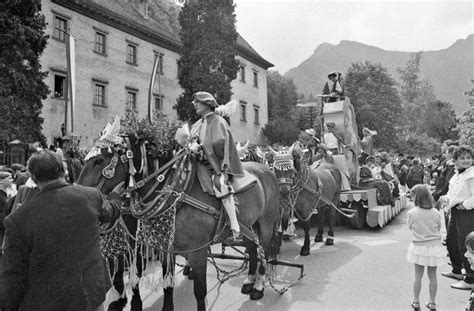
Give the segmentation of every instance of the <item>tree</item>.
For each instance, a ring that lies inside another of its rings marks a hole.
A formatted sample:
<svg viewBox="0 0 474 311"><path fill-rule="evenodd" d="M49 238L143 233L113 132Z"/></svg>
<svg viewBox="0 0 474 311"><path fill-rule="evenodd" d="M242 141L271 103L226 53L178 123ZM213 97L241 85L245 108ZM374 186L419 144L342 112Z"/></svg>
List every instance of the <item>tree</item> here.
<svg viewBox="0 0 474 311"><path fill-rule="evenodd" d="M424 133L440 142L450 139L457 140L457 131L456 129L457 123L456 115L450 103L439 100L435 100L423 105L423 112L419 123L423 133Z"/></svg>
<svg viewBox="0 0 474 311"><path fill-rule="evenodd" d="M197 117L191 104L193 94L199 91L206 91L213 94L219 104L226 104L232 97L231 82L236 78L239 62L235 59L237 34L235 27L236 17L234 12L235 6L232 0L200 0L198 1L186 1L179 15L179 22L181 26L180 38L182 43L181 56L178 62L178 73L179 83L184 91L179 97L175 106L179 119L184 120L192 120Z"/></svg>
<svg viewBox="0 0 474 311"><path fill-rule="evenodd" d="M405 134L412 133L416 133L420 134L424 131L421 127L421 123L419 122L423 117L423 115L430 103L433 103L436 99L432 85L426 80L422 80L420 77L422 54L422 52L417 52L412 54L410 59L404 68L398 68L396 72L400 73L400 78L402 82L400 85L400 91L402 99L403 115L403 119L402 123Z"/></svg>
<svg viewBox="0 0 474 311"><path fill-rule="evenodd" d="M41 13L41 0L20 0L16 1L0 1L0 46L3 46L0 50L0 127L2 131L2 139L9 140L18 139L24 142L32 142L36 141L45 142L45 137L41 134L43 120L40 116L42 105L41 100L46 98L49 92L47 85L43 81L47 74L42 72L39 58L46 46L48 37L45 33L46 22L44 17Z"/></svg>
<svg viewBox="0 0 474 311"><path fill-rule="evenodd" d="M468 97L467 101L469 104L469 109L464 112L460 119L458 127L459 133L459 141L460 145L466 145L473 149L474 149L474 87L470 90L463 93ZM470 81L474 84L474 80Z"/></svg>
<svg viewBox="0 0 474 311"><path fill-rule="evenodd" d="M360 136L363 127L367 127L378 132L378 135L374 136L374 144L376 148L395 148L397 145L397 129L401 115L401 101L396 87L396 83L389 73L387 69L380 64L374 64L367 61L352 64L348 71L345 81L345 89L347 96L349 96L354 107Z"/></svg>
<svg viewBox="0 0 474 311"><path fill-rule="evenodd" d="M268 139L271 144L276 143L285 145L289 145L297 140L300 130L296 121L296 107L298 95L296 91L296 87L292 79L284 77L277 71L269 71L267 78L267 90L269 121L263 130Z"/></svg>

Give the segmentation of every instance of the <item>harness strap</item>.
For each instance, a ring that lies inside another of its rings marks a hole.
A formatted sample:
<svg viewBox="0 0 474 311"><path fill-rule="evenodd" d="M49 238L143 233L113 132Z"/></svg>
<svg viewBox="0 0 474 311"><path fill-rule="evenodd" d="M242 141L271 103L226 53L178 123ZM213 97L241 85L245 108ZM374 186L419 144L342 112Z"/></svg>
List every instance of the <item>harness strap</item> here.
<svg viewBox="0 0 474 311"><path fill-rule="evenodd" d="M214 218L219 219L220 213L220 211L209 205L194 198L194 197L190 196L183 192L181 194L181 202L188 204L192 206L213 216Z"/></svg>

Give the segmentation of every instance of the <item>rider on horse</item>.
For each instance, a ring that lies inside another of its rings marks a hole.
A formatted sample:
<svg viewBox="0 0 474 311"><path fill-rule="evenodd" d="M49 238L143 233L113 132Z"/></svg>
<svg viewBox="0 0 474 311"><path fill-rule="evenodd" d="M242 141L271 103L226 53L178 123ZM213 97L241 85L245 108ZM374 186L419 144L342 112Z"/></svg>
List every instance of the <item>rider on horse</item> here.
<svg viewBox="0 0 474 311"><path fill-rule="evenodd" d="M219 106L214 97L209 92L197 92L194 96L193 104L197 114L202 118L192 125L191 132L191 141L190 150L197 154L201 152L203 162L208 166L212 173L213 188L217 198L220 198L228 216L234 240L239 239L240 233L240 228L236 214L236 209L233 195L234 191L229 182L230 176L244 176L244 170L240 161L236 146L232 137L229 126L225 119L215 113L215 108Z"/></svg>

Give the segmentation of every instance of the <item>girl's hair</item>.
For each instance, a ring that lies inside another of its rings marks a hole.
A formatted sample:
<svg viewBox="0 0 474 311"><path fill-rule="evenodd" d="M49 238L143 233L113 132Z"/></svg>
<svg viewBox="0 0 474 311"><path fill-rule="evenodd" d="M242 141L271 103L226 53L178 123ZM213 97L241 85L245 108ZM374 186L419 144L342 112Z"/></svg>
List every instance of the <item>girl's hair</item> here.
<svg viewBox="0 0 474 311"><path fill-rule="evenodd" d="M463 154L466 154L471 156L472 158L473 154L473 153L471 149L467 147L460 147L456 149L453 155L453 159L456 160Z"/></svg>
<svg viewBox="0 0 474 311"><path fill-rule="evenodd" d="M429 209L433 208L434 199L433 198L427 186L423 184L416 184L411 190L411 191L415 196L415 198L414 205L420 207L420 208Z"/></svg>
<svg viewBox="0 0 474 311"><path fill-rule="evenodd" d="M474 231L472 232L471 232L466 236L465 243L466 248L468 248L470 250L474 251Z"/></svg>

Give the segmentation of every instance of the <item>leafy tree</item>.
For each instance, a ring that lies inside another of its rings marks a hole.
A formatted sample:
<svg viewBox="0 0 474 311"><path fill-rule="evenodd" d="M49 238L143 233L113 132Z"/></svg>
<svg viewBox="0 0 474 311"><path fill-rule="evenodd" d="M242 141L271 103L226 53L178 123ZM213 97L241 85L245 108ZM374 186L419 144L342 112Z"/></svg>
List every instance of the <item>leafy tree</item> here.
<svg viewBox="0 0 474 311"><path fill-rule="evenodd" d="M441 142L450 139L457 140L457 133L456 129L457 123L456 115L450 103L439 100L436 100L423 105L423 109L422 118L420 124L423 132Z"/></svg>
<svg viewBox="0 0 474 311"><path fill-rule="evenodd" d="M41 0L19 0L17 1L4 1L0 2L0 60L0 126L2 139L7 140L18 139L24 142L31 142L36 141L45 142L45 138L41 133L43 120L40 116L42 105L41 100L46 98L49 91L47 86L43 81L47 74L41 71L40 56L43 52L46 45L48 37L45 33L46 22L44 17L41 13Z"/></svg>
<svg viewBox="0 0 474 311"><path fill-rule="evenodd" d="M179 71L178 75L179 83L185 92L179 97L175 106L179 119L184 120L192 120L197 117L191 104L193 94L199 91L206 91L214 95L219 104L226 104L232 96L231 81L235 79L238 68L238 62L235 58L236 48L237 32L235 28L236 16L234 12L235 6L232 0L201 0L199 1L186 1L179 15L179 20L181 27L180 37L182 42L181 57L178 61Z"/></svg>
<svg viewBox="0 0 474 311"><path fill-rule="evenodd" d="M293 80L289 78L282 76L278 71L274 71L270 70L267 77L267 88L268 108L269 120L273 120L279 117L288 116L295 108L297 103L298 95L296 91L296 87Z"/></svg>
<svg viewBox="0 0 474 311"><path fill-rule="evenodd" d="M404 68L398 68L396 72L400 73L400 78L402 82L400 85L400 91L403 103L402 102L403 110L403 130L405 134L416 132L420 134L424 132L424 129L420 126L423 124L419 122L423 117L425 111L432 102L436 101L436 97L432 85L426 80L422 80L420 77L422 54L422 52L417 52L412 54L410 59Z"/></svg>
<svg viewBox="0 0 474 311"><path fill-rule="evenodd" d="M387 69L380 64L374 64L368 61L352 64L348 71L345 81L345 91L347 96L349 96L354 107L360 136L363 126L377 131L378 135L374 136L374 144L376 148L390 149L397 146L397 130L401 114L401 101L396 87L396 83L389 73Z"/></svg>
<svg viewBox="0 0 474 311"><path fill-rule="evenodd" d="M296 107L298 96L295 85L292 79L284 77L277 71L269 71L267 78L267 92L269 117L269 121L263 130L271 144L276 143L287 145L289 145L297 140L300 130L296 121L296 116L297 114Z"/></svg>
<svg viewBox="0 0 474 311"><path fill-rule="evenodd" d="M426 156L437 154L441 148L441 144L435 139L431 137L424 133L425 134L410 134L402 140L400 140L397 150L400 152L413 155Z"/></svg>
<svg viewBox="0 0 474 311"><path fill-rule="evenodd" d="M279 143L277 144L288 146L295 142L297 140L300 133L300 129L296 126L295 122L289 119L284 116L280 116L268 122L266 126L262 129L267 138L270 144Z"/></svg>
<svg viewBox="0 0 474 311"><path fill-rule="evenodd" d="M460 145L465 145L470 146L470 148L474 149L474 91L473 87L472 89L464 93L468 98L467 100L469 104L470 109L466 110L461 117L458 128L459 130L459 139ZM470 81L474 84L474 80Z"/></svg>

